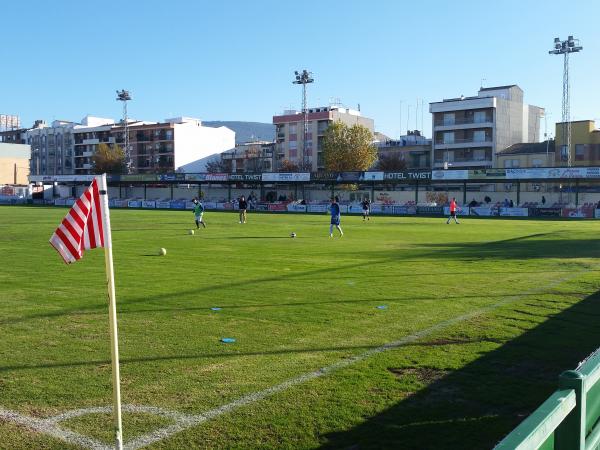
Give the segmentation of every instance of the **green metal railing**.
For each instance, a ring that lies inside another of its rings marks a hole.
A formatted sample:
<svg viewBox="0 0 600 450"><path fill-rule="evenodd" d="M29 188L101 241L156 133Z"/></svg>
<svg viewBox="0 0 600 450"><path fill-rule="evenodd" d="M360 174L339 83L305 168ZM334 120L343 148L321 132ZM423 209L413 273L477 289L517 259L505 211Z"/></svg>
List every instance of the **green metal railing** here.
<svg viewBox="0 0 600 450"><path fill-rule="evenodd" d="M496 446L494 450L539 450L600 450L600 349L591 355L574 370L570 370L562 373L559 378L559 390L553 394L535 411Z"/></svg>

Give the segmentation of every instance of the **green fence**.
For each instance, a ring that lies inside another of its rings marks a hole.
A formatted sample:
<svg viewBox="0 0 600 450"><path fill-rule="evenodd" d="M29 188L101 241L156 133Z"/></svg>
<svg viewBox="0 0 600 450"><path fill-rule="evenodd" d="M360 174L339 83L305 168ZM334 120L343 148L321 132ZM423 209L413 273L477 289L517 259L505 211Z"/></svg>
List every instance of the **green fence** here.
<svg viewBox="0 0 600 450"><path fill-rule="evenodd" d="M600 448L600 349L591 355L574 370L563 372L559 378L559 389L553 394L535 411L495 447L495 450L506 450L510 449L527 450L533 449L548 450L595 450Z"/></svg>

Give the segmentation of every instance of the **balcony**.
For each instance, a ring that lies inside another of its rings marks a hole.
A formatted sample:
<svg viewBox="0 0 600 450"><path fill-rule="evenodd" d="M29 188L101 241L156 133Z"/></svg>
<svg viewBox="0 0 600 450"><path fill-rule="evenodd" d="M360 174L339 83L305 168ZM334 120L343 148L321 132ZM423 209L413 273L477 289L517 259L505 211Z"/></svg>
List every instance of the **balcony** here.
<svg viewBox="0 0 600 450"><path fill-rule="evenodd" d="M484 139L475 139L471 138L463 139L455 139L451 141L444 142L443 138L435 141L435 149L455 149L464 148L483 147L481 146L489 147L493 146L493 140L491 137L487 137Z"/></svg>
<svg viewBox="0 0 600 450"><path fill-rule="evenodd" d="M434 127L437 131L454 130L476 128L493 128L494 125L492 117L486 117L482 119L468 118L458 118L453 121L451 120L436 120L434 123Z"/></svg>
<svg viewBox="0 0 600 450"><path fill-rule="evenodd" d="M82 144L87 145L99 144L100 140L96 138L94 139L84 139L82 142Z"/></svg>

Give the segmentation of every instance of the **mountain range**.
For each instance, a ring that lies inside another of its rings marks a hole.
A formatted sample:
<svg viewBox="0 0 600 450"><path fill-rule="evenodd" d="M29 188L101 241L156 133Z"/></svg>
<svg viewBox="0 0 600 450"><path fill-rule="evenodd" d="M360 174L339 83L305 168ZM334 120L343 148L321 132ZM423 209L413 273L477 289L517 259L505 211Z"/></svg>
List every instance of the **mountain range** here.
<svg viewBox="0 0 600 450"><path fill-rule="evenodd" d="M274 140L275 136L275 125L268 123L238 121L203 121L202 125L215 128L224 126L236 132L235 138L236 144L259 140L270 141Z"/></svg>

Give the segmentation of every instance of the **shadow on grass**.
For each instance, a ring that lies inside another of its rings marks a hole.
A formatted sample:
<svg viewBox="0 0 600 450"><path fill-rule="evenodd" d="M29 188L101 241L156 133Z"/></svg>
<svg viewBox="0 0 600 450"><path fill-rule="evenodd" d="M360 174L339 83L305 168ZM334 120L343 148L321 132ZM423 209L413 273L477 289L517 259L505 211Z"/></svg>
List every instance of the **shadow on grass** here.
<svg viewBox="0 0 600 450"><path fill-rule="evenodd" d="M411 393L403 400L352 429L322 436L323 449L461 449L490 449L544 401L557 387L558 375L563 371L572 368L600 345L600 291L557 314L549 314L549 319L530 329L532 322L543 320L548 314L535 315L537 320L529 320L532 312L514 310L502 313L504 322L519 329L525 329L524 333L456 371L418 366L389 368L390 372L400 378L419 381L427 386L421 390Z"/></svg>
<svg viewBox="0 0 600 450"><path fill-rule="evenodd" d="M481 258L506 259L565 258L597 258L600 253L600 239L546 238L556 233L540 233L520 237L490 242L456 243L448 243L420 244L420 248L433 250L442 258L472 258L477 256Z"/></svg>
<svg viewBox="0 0 600 450"><path fill-rule="evenodd" d="M187 354L158 355L135 358L120 358L120 364L125 365L133 363L151 363L163 361L176 361L195 360L220 358L297 354L329 352L353 352L357 350L368 350L380 347L379 345L367 345L319 347L273 350L269 350L250 352L237 352L235 346L228 346L226 351L221 349L225 348L219 344L220 351L214 352ZM89 360L87 361L79 361L61 362L37 364L26 364L6 366L0 366L0 372L40 369L67 368L85 366L111 366L111 360ZM455 339L442 339L403 344L409 346L429 347L455 345L461 345L469 343L492 342L498 342L497 340L491 339L485 339L467 340L463 338ZM218 344L218 338L213 341Z"/></svg>
<svg viewBox="0 0 600 450"><path fill-rule="evenodd" d="M169 312L199 312L204 311L212 314L211 308L216 306L222 308L221 314L226 314L228 309L245 310L272 308L283 308L306 307L325 305L366 304L377 305L386 304L405 303L409 301L438 301L443 302L470 299L492 298L497 299L505 299L517 296L521 298L531 297L536 299L541 295L559 295L550 290L530 293L519 293L511 292L500 294L479 293L477 294L445 295L441 299L439 295L429 296L422 296L378 298L356 299L343 299L302 302L287 302L232 304L219 303L208 306L188 306L174 305L167 307L143 308L129 308L127 303L118 304L117 315ZM106 314L106 304L99 305L79 306L73 309L37 313L16 317L10 317L0 320L0 325L6 325L22 323L30 320L43 319L73 315L91 315ZM585 295L585 292L569 291L563 291L560 295ZM556 302L546 299L544 303L552 303L563 304L560 302ZM539 307L541 305L525 304L529 306Z"/></svg>

